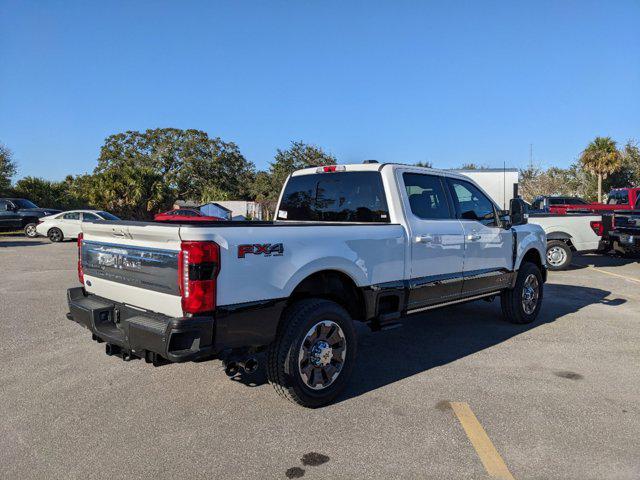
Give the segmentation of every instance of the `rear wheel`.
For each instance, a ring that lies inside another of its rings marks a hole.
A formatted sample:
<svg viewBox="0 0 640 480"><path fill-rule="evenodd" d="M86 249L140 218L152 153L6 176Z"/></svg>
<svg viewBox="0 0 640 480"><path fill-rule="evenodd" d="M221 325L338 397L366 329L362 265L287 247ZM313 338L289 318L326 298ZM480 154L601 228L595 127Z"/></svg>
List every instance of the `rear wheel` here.
<svg viewBox="0 0 640 480"><path fill-rule="evenodd" d="M528 262L522 264L517 276L515 288L504 291L501 295L501 305L504 318L512 323L521 324L531 323L535 320L539 312L541 306L543 295L543 280L541 271L536 264Z"/></svg>
<svg viewBox="0 0 640 480"><path fill-rule="evenodd" d="M51 228L48 232L48 237L50 241L55 243L60 242L62 241L64 237L62 232L59 228L53 227L55 228Z"/></svg>
<svg viewBox="0 0 640 480"><path fill-rule="evenodd" d="M355 359L357 343L356 334L352 319L343 307L333 302L322 299L310 299L297 302L287 310L276 339L269 347L267 371L269 381L278 393L289 400L305 407L316 408L327 404L340 394L347 385Z"/></svg>
<svg viewBox="0 0 640 480"><path fill-rule="evenodd" d="M29 223L25 225L24 229L24 233L27 237L32 238L34 238L38 236L36 229L36 223Z"/></svg>
<svg viewBox="0 0 640 480"><path fill-rule="evenodd" d="M554 271L566 269L572 261L572 250L565 242L558 240L551 240L547 242L547 264L549 269Z"/></svg>

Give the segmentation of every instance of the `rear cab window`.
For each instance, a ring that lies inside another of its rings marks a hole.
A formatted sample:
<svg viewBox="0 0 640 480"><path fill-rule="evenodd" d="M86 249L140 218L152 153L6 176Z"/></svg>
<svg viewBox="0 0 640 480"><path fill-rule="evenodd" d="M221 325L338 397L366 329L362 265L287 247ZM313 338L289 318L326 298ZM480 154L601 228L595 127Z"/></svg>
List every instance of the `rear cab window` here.
<svg viewBox="0 0 640 480"><path fill-rule="evenodd" d="M276 220L303 221L350 222L367 222L388 223L390 219L387 203L380 173L372 171L360 171L356 172L334 172L292 176L287 183L276 216Z"/></svg>

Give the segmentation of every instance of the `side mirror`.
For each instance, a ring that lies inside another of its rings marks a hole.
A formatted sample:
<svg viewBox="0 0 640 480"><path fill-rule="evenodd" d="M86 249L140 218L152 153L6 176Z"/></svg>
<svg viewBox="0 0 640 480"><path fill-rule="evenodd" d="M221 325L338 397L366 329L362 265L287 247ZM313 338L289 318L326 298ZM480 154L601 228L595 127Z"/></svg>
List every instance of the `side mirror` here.
<svg viewBox="0 0 640 480"><path fill-rule="evenodd" d="M515 198L510 200L510 207L509 211L510 223L512 226L519 225L528 224L528 209L525 203L521 198Z"/></svg>

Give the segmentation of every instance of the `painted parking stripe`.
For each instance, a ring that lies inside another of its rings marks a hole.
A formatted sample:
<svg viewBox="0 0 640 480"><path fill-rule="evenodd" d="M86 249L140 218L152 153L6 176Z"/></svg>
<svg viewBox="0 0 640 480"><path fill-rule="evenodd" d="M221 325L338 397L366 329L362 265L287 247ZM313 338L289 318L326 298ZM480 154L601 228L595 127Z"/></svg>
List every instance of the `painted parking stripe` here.
<svg viewBox="0 0 640 480"><path fill-rule="evenodd" d="M515 480L506 465L504 461L494 446L484 429L467 403L461 402L450 402L451 407L483 464L488 474L493 477L504 480Z"/></svg>
<svg viewBox="0 0 640 480"><path fill-rule="evenodd" d="M617 277L622 278L626 280L638 283L640 283L640 279L635 278L611 272L592 266L588 266L590 269L606 274Z"/></svg>

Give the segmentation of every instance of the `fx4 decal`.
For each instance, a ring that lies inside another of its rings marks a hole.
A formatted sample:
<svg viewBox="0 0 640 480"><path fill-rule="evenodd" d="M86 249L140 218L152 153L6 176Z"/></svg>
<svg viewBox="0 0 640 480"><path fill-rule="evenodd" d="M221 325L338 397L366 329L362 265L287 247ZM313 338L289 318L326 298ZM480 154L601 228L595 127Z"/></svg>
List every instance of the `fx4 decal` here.
<svg viewBox="0 0 640 480"><path fill-rule="evenodd" d="M248 254L270 256L279 256L283 255L284 251L284 247L283 243L272 244L266 243L268 244L246 244L238 246L238 258L244 258Z"/></svg>

